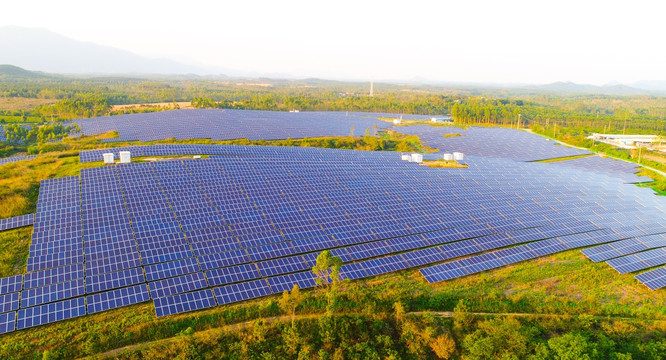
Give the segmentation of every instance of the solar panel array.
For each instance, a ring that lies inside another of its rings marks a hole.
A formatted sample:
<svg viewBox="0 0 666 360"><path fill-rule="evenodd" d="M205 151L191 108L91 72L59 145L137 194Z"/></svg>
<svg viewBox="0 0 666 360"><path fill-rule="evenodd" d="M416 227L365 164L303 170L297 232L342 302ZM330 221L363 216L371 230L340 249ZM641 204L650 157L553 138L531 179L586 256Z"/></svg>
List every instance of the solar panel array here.
<svg viewBox="0 0 666 360"><path fill-rule="evenodd" d="M584 170L602 173L611 176L620 177L627 182L635 182L652 181L652 179L645 177L638 177L634 174L638 172L638 166L637 164L609 158L605 158L598 156L589 156L553 163L562 166L567 166L576 167Z"/></svg>
<svg viewBox="0 0 666 360"><path fill-rule="evenodd" d="M292 287L311 288L317 284L311 270L319 253L326 248L343 260L342 278L359 279L418 266L429 281L440 281L560 251L635 238L656 243L650 236L664 232L666 204L649 189L626 185L620 178L580 169L502 159L467 157L467 169L437 169L402 161L397 153L347 151L330 149L237 146L220 148L228 153L206 159L122 164L82 170L81 176L42 181L26 275L0 280L1 301L8 331L153 300L158 317L279 293Z"/></svg>
<svg viewBox="0 0 666 360"><path fill-rule="evenodd" d="M31 155L27 156L15 156L3 158L0 158L0 165L3 165L20 161L33 159L36 158L36 155Z"/></svg>
<svg viewBox="0 0 666 360"><path fill-rule="evenodd" d="M640 274L635 276L637 279L651 289L656 290L661 288L666 287L666 267L662 267L657 269Z"/></svg>
<svg viewBox="0 0 666 360"><path fill-rule="evenodd" d="M649 288L655 290L666 286L666 267L652 269L666 264L666 223L660 222L648 227L642 225L637 228L629 226L622 229L627 236L624 240L583 250L584 254L594 262L604 261L621 274L633 273L651 269L634 277Z"/></svg>
<svg viewBox="0 0 666 360"><path fill-rule="evenodd" d="M467 155L498 158L508 158L525 161L532 161L577 155L588 154L590 152L560 145L543 137L520 130L504 128L494 128L472 127L465 129L451 126L439 127L434 127L426 125L396 127L392 129L404 134L417 135L425 145L439 149L441 153L461 152ZM459 133L462 136L451 136Z"/></svg>
<svg viewBox="0 0 666 360"><path fill-rule="evenodd" d="M349 115L366 117L385 118L393 119L397 118L401 118L405 120L429 120L433 117L429 115L407 114L388 113L376 112L355 112L349 111L351 112L338 112L336 113Z"/></svg>
<svg viewBox="0 0 666 360"><path fill-rule="evenodd" d="M31 225L34 223L35 215L33 214L26 214L28 215L23 215L15 217L0 219L0 231L8 230Z"/></svg>
<svg viewBox="0 0 666 360"><path fill-rule="evenodd" d="M245 110L188 109L182 110L103 117L74 120L84 135L100 134L112 131L118 131L120 137L104 141L128 141L132 140L149 141L164 139L206 139L221 140L246 138L250 140L261 140L333 136L349 136L353 127L355 136L361 136L368 129L372 130L375 126L379 129L390 127L390 123L365 116L350 115L340 112L298 112L300 113Z"/></svg>

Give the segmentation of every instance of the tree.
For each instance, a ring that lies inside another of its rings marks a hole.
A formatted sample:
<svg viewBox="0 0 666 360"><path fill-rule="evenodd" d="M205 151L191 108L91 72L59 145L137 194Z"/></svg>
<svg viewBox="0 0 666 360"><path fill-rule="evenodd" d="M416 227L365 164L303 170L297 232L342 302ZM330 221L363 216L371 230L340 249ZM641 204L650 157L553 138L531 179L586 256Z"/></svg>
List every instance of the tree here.
<svg viewBox="0 0 666 360"><path fill-rule="evenodd" d="M453 317L454 323L454 328L458 331L463 331L467 329L471 326L474 317L470 313L468 308L465 304L464 299L460 299L455 308L454 309Z"/></svg>
<svg viewBox="0 0 666 360"><path fill-rule="evenodd" d="M340 278L340 268L342 264L342 260L338 257L332 256L329 250L324 250L317 256L315 265L312 270L316 277L316 281L318 285L326 285L336 283Z"/></svg>
<svg viewBox="0 0 666 360"><path fill-rule="evenodd" d="M523 358L527 355L528 351L529 338L518 320L511 318L498 318L484 321L479 324L477 330L465 337L463 341L463 346L467 353L466 359L504 359Z"/></svg>
<svg viewBox="0 0 666 360"><path fill-rule="evenodd" d="M602 333L594 337L597 339L590 339L586 333L582 332L572 332L548 340L548 346L552 353L554 359L559 360L589 360L604 359L608 358L616 344Z"/></svg>
<svg viewBox="0 0 666 360"><path fill-rule="evenodd" d="M326 286L328 289L327 293L328 305L326 311L328 315L332 314L333 307L335 303L337 284L340 279L340 269L343 261L338 257L332 256L329 250L324 250L317 256L316 263L312 270L316 277L316 283L320 286Z"/></svg>
<svg viewBox="0 0 666 360"><path fill-rule="evenodd" d="M397 325L400 326L404 320L404 316L406 311L404 305L399 301L395 302L393 306L395 313L394 312L395 320Z"/></svg>
<svg viewBox="0 0 666 360"><path fill-rule="evenodd" d="M291 291L291 292L285 290L279 302L280 306L283 310L291 315L291 321L292 329L294 326L296 309L302 300L302 296L299 289L298 285L295 283Z"/></svg>
<svg viewBox="0 0 666 360"><path fill-rule="evenodd" d="M428 357L428 352L429 344L433 341L436 330L430 326L423 326L423 324L417 323L410 319L406 319L402 324L400 331L400 338L409 353L419 358L423 358Z"/></svg>
<svg viewBox="0 0 666 360"><path fill-rule="evenodd" d="M455 352L456 346L455 342L449 333L445 333L435 338L430 344L430 346L437 357L441 359L450 359L454 352Z"/></svg>

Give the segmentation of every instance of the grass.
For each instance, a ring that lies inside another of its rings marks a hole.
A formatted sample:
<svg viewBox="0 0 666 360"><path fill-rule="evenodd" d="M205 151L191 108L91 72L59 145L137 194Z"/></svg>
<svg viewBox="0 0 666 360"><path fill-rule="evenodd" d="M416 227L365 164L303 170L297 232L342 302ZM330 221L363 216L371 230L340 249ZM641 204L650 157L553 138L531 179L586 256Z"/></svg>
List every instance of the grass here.
<svg viewBox="0 0 666 360"><path fill-rule="evenodd" d="M645 176L654 180L651 182L638 183L637 186L644 187L648 187L654 190L657 194L662 196L666 196L666 177L660 174L648 169L644 168L640 168L640 171L635 175L640 176Z"/></svg>
<svg viewBox="0 0 666 360"><path fill-rule="evenodd" d="M450 160L452 161L442 160L423 160L425 161L421 164L432 168L468 168L468 165L464 164L461 164L456 161Z"/></svg>
<svg viewBox="0 0 666 360"><path fill-rule="evenodd" d="M136 157L132 157L132 162L156 162L160 161L179 160L194 160L193 155L187 155L179 156L168 155L164 156L156 156ZM211 155L199 155L203 158L209 158Z"/></svg>
<svg viewBox="0 0 666 360"><path fill-rule="evenodd" d="M53 178L79 175L81 169L100 166L96 164L80 164L77 152L70 152L63 153L47 153L34 159L15 162L0 166L0 218L4 218L34 213L36 209L36 203L39 192L39 184L41 180Z"/></svg>
<svg viewBox="0 0 666 360"><path fill-rule="evenodd" d="M0 232L0 263L0 278L16 275L24 273L27 261L32 230L32 226Z"/></svg>
<svg viewBox="0 0 666 360"><path fill-rule="evenodd" d="M42 119L40 117L32 116L28 116L24 121L22 116L8 115L0 115L0 125L6 124L21 123L41 123Z"/></svg>
<svg viewBox="0 0 666 360"><path fill-rule="evenodd" d="M533 162L540 163L548 163L564 161L572 160L582 158L593 156L595 156L595 154L584 154L582 155L576 155L549 159L533 161Z"/></svg>
<svg viewBox="0 0 666 360"><path fill-rule="evenodd" d="M48 104L52 104L57 101L53 99L27 98L19 97L0 97L0 109L9 111L13 111L30 110L34 108L39 105Z"/></svg>

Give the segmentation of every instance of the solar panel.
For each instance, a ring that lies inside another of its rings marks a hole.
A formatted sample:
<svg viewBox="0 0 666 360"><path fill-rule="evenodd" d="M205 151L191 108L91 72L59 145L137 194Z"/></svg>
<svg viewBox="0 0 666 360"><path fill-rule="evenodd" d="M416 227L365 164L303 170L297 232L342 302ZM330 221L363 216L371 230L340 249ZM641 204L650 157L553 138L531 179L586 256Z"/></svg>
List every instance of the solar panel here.
<svg viewBox="0 0 666 360"><path fill-rule="evenodd" d="M11 277L0 278L0 294L5 294L20 291L22 287L23 275L9 276Z"/></svg>
<svg viewBox="0 0 666 360"><path fill-rule="evenodd" d="M201 270L197 262L196 258L193 257L164 263L160 263L146 266L144 268L147 281L153 281L186 274L196 272Z"/></svg>
<svg viewBox="0 0 666 360"><path fill-rule="evenodd" d="M420 269L421 274L424 276L429 283L434 283L452 279L461 276L468 275L464 268L457 262L451 262L449 263L445 263L431 267Z"/></svg>
<svg viewBox="0 0 666 360"><path fill-rule="evenodd" d="M151 299L146 284L141 284L133 286L114 290L90 295L86 297L88 315L94 313L145 302Z"/></svg>
<svg viewBox="0 0 666 360"><path fill-rule="evenodd" d="M200 265L203 270L207 270L240 264L250 262L250 259L245 250L236 250L223 253L201 256L198 257Z"/></svg>
<svg viewBox="0 0 666 360"><path fill-rule="evenodd" d="M36 155L31 155L27 156L14 156L0 159L0 165L3 165L15 162L29 160L33 159L37 157ZM1 139L5 136L2 136L1 131L0 130L0 140L5 141Z"/></svg>
<svg viewBox="0 0 666 360"><path fill-rule="evenodd" d="M12 293L0 295L0 313L2 313L17 310L19 307L19 294L18 292Z"/></svg>
<svg viewBox="0 0 666 360"><path fill-rule="evenodd" d="M86 293L89 294L137 284L142 283L146 281L142 268L133 268L131 269L123 270L116 272L86 277Z"/></svg>
<svg viewBox="0 0 666 360"><path fill-rule="evenodd" d="M352 263L348 264L341 265L340 271L340 275L341 279L345 279L354 280L362 278L368 277L369 275L362 263Z"/></svg>
<svg viewBox="0 0 666 360"><path fill-rule="evenodd" d="M259 262L256 263L256 264L262 276L267 277L305 270L311 268L301 256L292 256L288 257L280 258Z"/></svg>
<svg viewBox="0 0 666 360"><path fill-rule="evenodd" d="M211 286L216 286L259 278L261 276L258 271L256 266L253 264L246 264L218 269L215 269L206 271L206 276Z"/></svg>
<svg viewBox="0 0 666 360"><path fill-rule="evenodd" d="M256 280L214 288L214 292L218 302L220 305L232 303L273 294L273 292L265 280Z"/></svg>
<svg viewBox="0 0 666 360"><path fill-rule="evenodd" d="M21 308L25 308L56 301L83 295L85 293L84 282L83 278L75 280L42 287L25 290L21 293Z"/></svg>
<svg viewBox="0 0 666 360"><path fill-rule="evenodd" d="M0 231L8 230L31 225L34 223L35 214L28 214L24 215L10 218L0 219ZM1 161L4 159L0 159L0 163Z"/></svg>
<svg viewBox="0 0 666 360"><path fill-rule="evenodd" d="M531 259L538 257L538 255L526 245L522 245L514 247L500 250L493 253L505 264L510 264Z"/></svg>
<svg viewBox="0 0 666 360"><path fill-rule="evenodd" d="M212 307L217 305L215 298L210 289L207 289L160 298L154 298L154 304L156 312L156 316L159 317L202 309Z"/></svg>
<svg viewBox="0 0 666 360"><path fill-rule="evenodd" d="M0 334L11 332L15 330L16 312L10 312L6 313L0 313Z"/></svg>
<svg viewBox="0 0 666 360"><path fill-rule="evenodd" d="M637 275L636 276L636 280L637 279L652 290L656 290L661 288L666 287L666 267L656 269Z"/></svg>
<svg viewBox="0 0 666 360"><path fill-rule="evenodd" d="M23 308L18 311L17 322L16 329L22 329L32 327L85 315L86 311L85 304L85 297L71 299L28 308Z"/></svg>
<svg viewBox="0 0 666 360"><path fill-rule="evenodd" d="M408 264L412 267L416 267L442 261L450 258L446 255L437 247L433 247L435 248L430 248L413 251L402 254Z"/></svg>
<svg viewBox="0 0 666 360"><path fill-rule="evenodd" d="M126 254L89 262L85 263L86 276L91 276L98 275L141 266L141 257L135 252L128 252Z"/></svg>
<svg viewBox="0 0 666 360"><path fill-rule="evenodd" d="M400 270L407 268L409 266L405 260L403 259L401 255L394 255L390 256L369 260L362 262L363 266L368 274L372 276Z"/></svg>
<svg viewBox="0 0 666 360"><path fill-rule="evenodd" d="M666 264L666 249L661 248L650 250L609 260L606 262L621 274L639 271L653 267Z"/></svg>
<svg viewBox="0 0 666 360"><path fill-rule="evenodd" d="M586 233L578 233L580 234L567 235L558 237L559 240L570 248L575 248L589 246L598 244L597 242Z"/></svg>
<svg viewBox="0 0 666 360"><path fill-rule="evenodd" d="M298 285L300 289L304 289L313 287L317 286L314 274L311 272L300 272L291 274L273 277L267 279L270 286L274 293L281 293L285 291L285 290L290 291L292 290L294 283Z"/></svg>
<svg viewBox="0 0 666 360"><path fill-rule="evenodd" d="M156 281L149 284L152 299L156 299L176 294L191 291L208 287L208 285L203 273L199 272L188 274L177 277Z"/></svg>

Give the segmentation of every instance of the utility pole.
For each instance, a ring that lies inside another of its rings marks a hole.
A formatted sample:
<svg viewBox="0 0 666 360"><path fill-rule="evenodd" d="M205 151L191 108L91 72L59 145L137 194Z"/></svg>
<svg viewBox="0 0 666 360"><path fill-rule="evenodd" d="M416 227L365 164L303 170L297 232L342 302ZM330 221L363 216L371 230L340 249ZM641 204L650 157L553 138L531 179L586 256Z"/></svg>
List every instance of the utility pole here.
<svg viewBox="0 0 666 360"><path fill-rule="evenodd" d="M642 148L640 144L640 142L638 145L639 148L638 161L639 166L641 162L641 152Z"/></svg>
<svg viewBox="0 0 666 360"><path fill-rule="evenodd" d="M520 123L522 114L518 114L518 116L517 129L520 129Z"/></svg>
<svg viewBox="0 0 666 360"><path fill-rule="evenodd" d="M370 89L370 93L369 96L372 97L374 96L374 79L371 79Z"/></svg>

